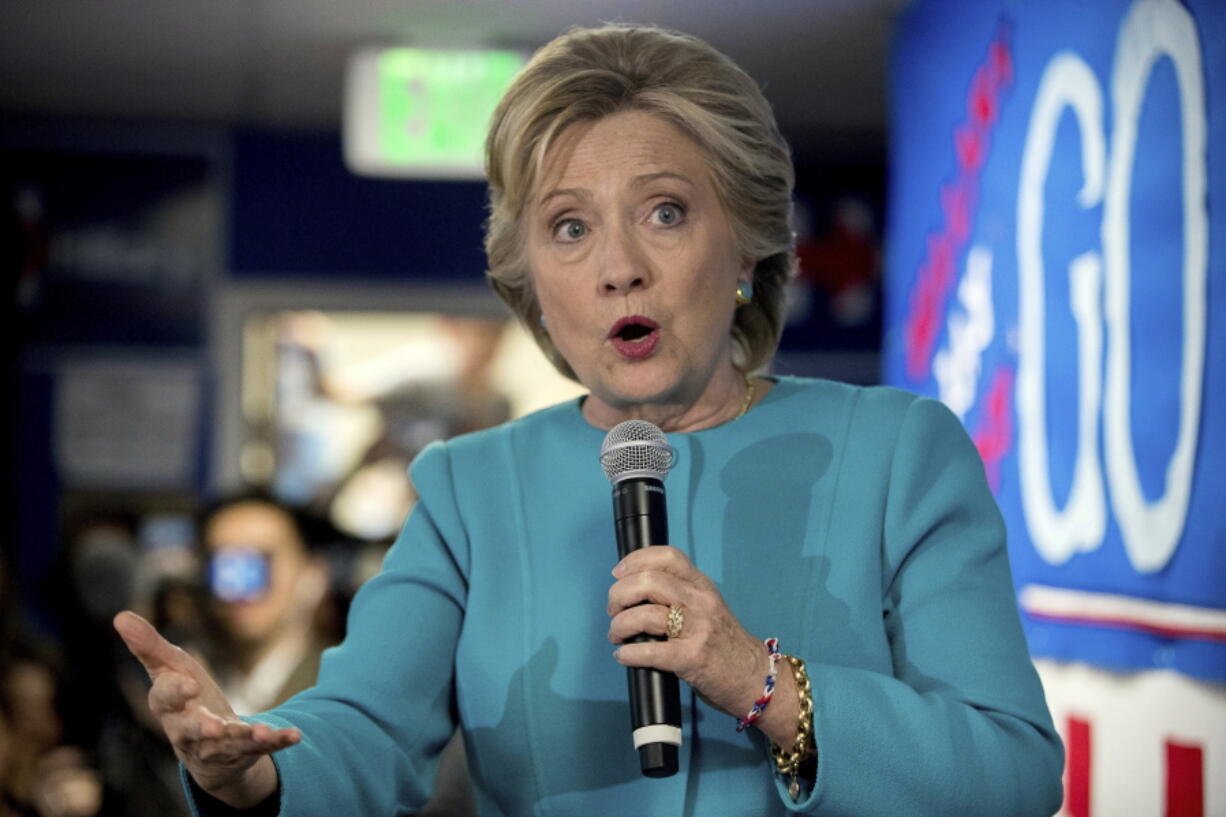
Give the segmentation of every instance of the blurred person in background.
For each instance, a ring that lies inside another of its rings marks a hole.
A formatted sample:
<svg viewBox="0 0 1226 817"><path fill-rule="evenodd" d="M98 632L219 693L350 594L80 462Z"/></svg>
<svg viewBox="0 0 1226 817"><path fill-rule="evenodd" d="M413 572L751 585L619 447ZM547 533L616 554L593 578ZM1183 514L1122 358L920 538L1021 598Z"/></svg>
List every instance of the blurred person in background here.
<svg viewBox="0 0 1226 817"><path fill-rule="evenodd" d="M92 736L79 729L66 729L64 664L60 648L46 637L35 635L17 603L17 590L6 552L0 548L0 817L93 817L104 808L104 792L101 777L92 760L94 746L66 745L65 738L88 741Z"/></svg>
<svg viewBox="0 0 1226 817"><path fill-rule="evenodd" d="M200 531L210 617L219 626L210 656L223 689L238 711L246 715L278 704L315 682L321 653L337 636L327 627L330 584L328 563L318 552L327 542L316 541L314 521L265 494L245 494L220 500L203 513Z"/></svg>
<svg viewBox="0 0 1226 817"><path fill-rule="evenodd" d="M61 700L61 662L50 646L28 643L24 645L11 645L0 676L0 814L33 815L40 817L93 817L104 811L104 782L88 752L80 746L64 743L65 728Z"/></svg>
<svg viewBox="0 0 1226 817"><path fill-rule="evenodd" d="M226 696L238 713L247 714L277 706L316 681L322 651L343 637L343 623L336 612L370 573L355 561L360 551L350 548L345 564L332 568L320 551L340 535L325 520L309 512L293 509L262 493L246 493L220 500L204 512L200 531L207 586L206 618L216 624L212 640L196 658L212 666ZM444 751L434 798L417 813L423 817L458 817L473 813L461 738L455 736ZM188 599L166 597L164 612L178 611L177 622L192 613ZM331 572L354 587L341 588L335 598L331 592ZM380 559L385 548L372 544Z"/></svg>
<svg viewBox="0 0 1226 817"><path fill-rule="evenodd" d="M167 754L167 740L147 708L148 677L127 650L118 650L106 634L116 610L132 607L140 610L176 636L184 646L202 659L200 626L181 626L176 619L163 614L164 605L154 605L155 600L183 582L160 574L155 553L138 542L139 515L129 512L95 509L80 514L67 526L60 557L49 576L44 592L54 610L63 654L73 658L55 671L57 717L60 734L53 747L25 759L37 784L28 794L30 807L41 813L70 814L87 813L97 791L101 800L92 808L104 817L173 817L188 814L181 795L177 764Z"/></svg>
<svg viewBox="0 0 1226 817"><path fill-rule="evenodd" d="M187 770L188 793L202 814L390 814L416 810L430 796L439 753L456 726L462 727L479 810L491 814L632 814L1051 815L1060 803L1061 748L1021 631L1000 518L975 449L955 415L935 401L887 388L863 389L823 380L762 376L778 342L786 283L795 270L791 156L759 87L726 57L694 37L649 27L612 25L569 31L537 52L497 106L486 147L491 203L485 243L492 283L557 368L591 393L495 428L428 446L410 472L419 497L382 569L354 598L345 643L325 656L318 684L273 711L243 720L210 675L134 614L121 613L114 626L154 679L150 702ZM609 487L598 466L605 433L632 419L650 422L679 461L668 496L673 546L644 547L615 562ZM618 666L662 669L686 682L680 774L644 776L628 735L625 675Z"/></svg>
<svg viewBox="0 0 1226 817"><path fill-rule="evenodd" d="M58 708L59 688L59 661L51 657L47 649L16 646L11 649L0 675L0 709L6 717L10 736L4 784L6 798L27 808L32 808L38 763L44 754L60 744L63 736L63 722Z"/></svg>
<svg viewBox="0 0 1226 817"><path fill-rule="evenodd" d="M49 575L45 593L55 611L60 644L71 661L66 665L63 680L66 725L70 742L94 746L110 720L130 720L131 712L116 682L119 667L131 664L131 657L116 649L105 636L109 620L120 610L131 607L147 610L137 591L141 557L135 534L136 522L132 514L107 511L89 511L68 525L60 552L62 556Z"/></svg>

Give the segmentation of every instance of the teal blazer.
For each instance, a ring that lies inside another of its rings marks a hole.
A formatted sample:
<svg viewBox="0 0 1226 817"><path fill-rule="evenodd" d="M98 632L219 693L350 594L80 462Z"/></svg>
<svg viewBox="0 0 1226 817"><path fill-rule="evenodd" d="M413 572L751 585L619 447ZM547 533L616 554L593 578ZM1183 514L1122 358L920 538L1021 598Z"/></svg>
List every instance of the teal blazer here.
<svg viewBox="0 0 1226 817"><path fill-rule="evenodd" d="M683 683L684 739L679 774L667 779L644 779L631 744L625 670L612 659L605 604L617 556L609 486L597 462L604 432L586 424L576 400L502 426L429 446L410 468L420 498L379 574L360 590L352 606L346 640L324 656L317 686L256 719L302 730L302 743L276 754L283 815L389 815L419 807L430 795L439 753L455 727L462 729L481 815L775 815L792 811L825 815L993 815L1051 815L1061 804L1062 751L1020 629L1001 519L974 448L957 419L940 403L889 388L859 388L818 380L780 378L762 402L741 418L713 429L668 436L678 456L666 484L671 541L714 581L746 630L759 637L778 636L781 650L805 658L812 684L813 726L819 757L816 778L793 803L758 732L736 733L734 718L708 707Z"/></svg>

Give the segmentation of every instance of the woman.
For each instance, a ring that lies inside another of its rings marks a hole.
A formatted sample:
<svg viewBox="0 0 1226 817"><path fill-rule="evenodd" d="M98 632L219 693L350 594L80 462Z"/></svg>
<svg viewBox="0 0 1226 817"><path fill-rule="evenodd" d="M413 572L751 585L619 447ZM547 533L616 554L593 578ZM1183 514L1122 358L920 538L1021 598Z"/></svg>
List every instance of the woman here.
<svg viewBox="0 0 1226 817"><path fill-rule="evenodd" d="M491 201L486 247L493 286L532 331L551 361L590 390L588 397L423 451L410 471L420 497L383 569L354 600L346 643L325 656L317 687L248 723L237 720L206 675L134 616L123 614L115 625L155 680L149 697L189 774L196 802L301 814L384 814L417 807L429 797L436 756L457 723L463 731L480 813L499 814L1050 814L1058 808L1061 752L1018 625L1000 520L972 446L955 418L939 404L890 389L857 389L828 382L752 376L769 359L778 336L784 285L793 268L790 158L767 104L752 81L726 58L694 38L650 28L610 26L570 32L543 48L515 81L495 114L487 146ZM672 547L648 548L615 562L608 487L596 462L605 431L628 417L647 419L665 431L678 456L667 485ZM618 664L673 670L682 680L685 737L679 775L644 779L629 743L625 678L601 644L606 633ZM639 631L670 637L659 643L625 644ZM773 656L763 644L770 637L797 662Z"/></svg>

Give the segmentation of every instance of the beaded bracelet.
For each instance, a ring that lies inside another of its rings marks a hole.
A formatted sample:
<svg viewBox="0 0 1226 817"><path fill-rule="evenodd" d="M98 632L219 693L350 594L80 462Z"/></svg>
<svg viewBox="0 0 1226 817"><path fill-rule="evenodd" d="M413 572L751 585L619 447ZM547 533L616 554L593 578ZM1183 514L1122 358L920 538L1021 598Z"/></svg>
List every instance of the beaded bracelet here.
<svg viewBox="0 0 1226 817"><path fill-rule="evenodd" d="M778 649L778 639L773 637L765 640L764 644L769 653L769 673L766 678L763 694L753 705L749 713L742 719L737 719L736 732L741 732L760 718L762 713L772 698L776 683L776 676L777 666L780 656Z"/></svg>

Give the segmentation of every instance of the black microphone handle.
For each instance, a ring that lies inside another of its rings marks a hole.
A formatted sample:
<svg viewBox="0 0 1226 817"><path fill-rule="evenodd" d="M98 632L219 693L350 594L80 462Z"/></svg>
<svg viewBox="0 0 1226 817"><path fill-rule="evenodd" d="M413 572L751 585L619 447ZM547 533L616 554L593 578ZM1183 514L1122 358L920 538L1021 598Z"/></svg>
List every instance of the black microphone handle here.
<svg viewBox="0 0 1226 817"><path fill-rule="evenodd" d="M678 681L674 673L641 667L627 667L633 737L639 752L642 775L650 777L666 777L675 774L679 767L678 749L681 738L681 713ZM619 553L622 559L631 552L644 547L668 544L667 512L662 481L652 478L636 478L622 481L616 485L613 492L615 524ZM629 643L667 640L662 636L639 634L628 639Z"/></svg>

